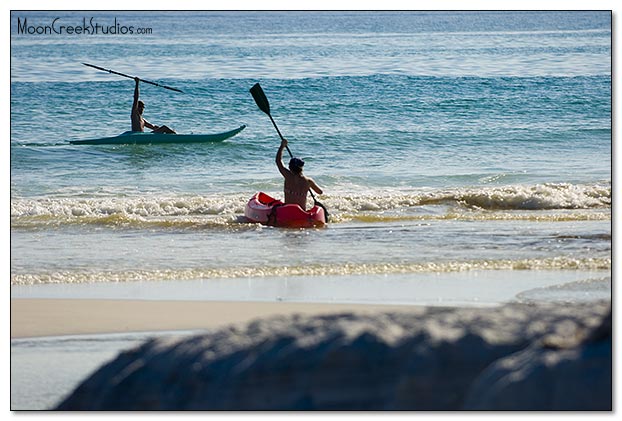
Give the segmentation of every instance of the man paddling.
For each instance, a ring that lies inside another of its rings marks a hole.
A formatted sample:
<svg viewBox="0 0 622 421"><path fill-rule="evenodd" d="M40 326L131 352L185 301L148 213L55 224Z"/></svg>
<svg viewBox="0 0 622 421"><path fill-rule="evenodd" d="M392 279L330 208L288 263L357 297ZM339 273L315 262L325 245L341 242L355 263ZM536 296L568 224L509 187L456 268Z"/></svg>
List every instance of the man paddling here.
<svg viewBox="0 0 622 421"><path fill-rule="evenodd" d="M322 189L310 178L303 175L303 171L304 161L294 157L289 160L289 169L284 166L282 160L283 151L287 146L287 140L283 138L276 156L276 163L278 168L284 179L284 195L286 204L298 204L304 210L306 210L306 203L308 190L312 189L319 194L323 194Z"/></svg>
<svg viewBox="0 0 622 421"><path fill-rule="evenodd" d="M143 118L142 115L145 107L143 102L139 100L139 84L140 80L138 77L134 77L136 84L135 83L134 99L132 109L131 117L132 127L132 131L143 132L145 127L153 130L153 133L165 133L174 134L177 133L165 125L161 126L157 126L150 123Z"/></svg>

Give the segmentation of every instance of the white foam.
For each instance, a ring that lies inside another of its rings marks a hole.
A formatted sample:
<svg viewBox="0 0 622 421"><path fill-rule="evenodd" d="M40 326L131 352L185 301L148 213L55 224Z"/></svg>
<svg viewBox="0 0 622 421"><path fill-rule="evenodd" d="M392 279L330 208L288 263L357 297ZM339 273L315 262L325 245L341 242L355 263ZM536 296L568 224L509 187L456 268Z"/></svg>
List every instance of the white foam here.
<svg viewBox="0 0 622 421"><path fill-rule="evenodd" d="M443 273L496 270L515 270L519 271L532 270L611 270L611 258L579 258L562 256L551 258L484 260L408 263L401 264L389 263L345 263L281 266L239 266L216 268L196 268L153 270L104 271L78 270L11 274L11 285L75 284L114 283L195 280L271 277L309 277L364 275L384 275L430 273Z"/></svg>

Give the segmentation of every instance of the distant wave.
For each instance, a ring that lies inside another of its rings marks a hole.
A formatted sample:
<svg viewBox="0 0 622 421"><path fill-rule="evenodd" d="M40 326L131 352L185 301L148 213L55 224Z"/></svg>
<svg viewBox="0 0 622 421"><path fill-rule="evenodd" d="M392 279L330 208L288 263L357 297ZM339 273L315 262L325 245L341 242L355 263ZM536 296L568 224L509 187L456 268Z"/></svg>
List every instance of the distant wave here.
<svg viewBox="0 0 622 421"><path fill-rule="evenodd" d="M373 191L368 194L336 194L323 196L321 200L330 211L334 222L344 222L352 220L367 222L389 222L403 220L430 220L447 219L480 220L605 220L611 218L611 184L563 184L518 185L491 187L458 188L446 190L423 191L404 194ZM236 194L216 197L190 196L93 197L89 198L17 198L11 200L11 228L48 228L66 225L101 225L113 227L152 228L205 228L240 226L245 204L252 194Z"/></svg>
<svg viewBox="0 0 622 421"><path fill-rule="evenodd" d="M560 257L537 259L501 260L484 260L437 262L407 263L402 264L386 263L354 264L347 263L337 264L320 264L297 266L267 266L245 267L205 268L154 270L98 271L66 271L11 275L11 285L16 285L101 283L196 280L223 278L303 276L358 275L416 273L441 273L480 270L609 270L611 266L611 258L578 258L560 256Z"/></svg>

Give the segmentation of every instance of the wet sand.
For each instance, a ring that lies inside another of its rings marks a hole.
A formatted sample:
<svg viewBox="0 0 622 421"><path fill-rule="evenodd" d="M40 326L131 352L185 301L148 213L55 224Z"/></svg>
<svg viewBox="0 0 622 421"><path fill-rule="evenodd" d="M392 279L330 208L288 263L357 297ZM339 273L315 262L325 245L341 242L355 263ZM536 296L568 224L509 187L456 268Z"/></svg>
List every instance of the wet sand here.
<svg viewBox="0 0 622 421"><path fill-rule="evenodd" d="M206 329L211 329L234 323L242 323L261 317L299 313L304 314L321 314L341 312L355 312L408 311L411 306L400 306L353 304L277 303L257 302L156 301L138 300L72 299L11 299L11 338L17 338L87 334Z"/></svg>

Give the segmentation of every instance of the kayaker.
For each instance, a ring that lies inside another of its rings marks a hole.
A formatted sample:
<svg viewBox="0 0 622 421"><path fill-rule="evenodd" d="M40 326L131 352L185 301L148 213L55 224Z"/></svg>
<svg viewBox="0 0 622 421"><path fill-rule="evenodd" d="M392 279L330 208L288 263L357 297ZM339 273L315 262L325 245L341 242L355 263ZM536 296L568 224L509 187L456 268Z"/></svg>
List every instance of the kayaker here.
<svg viewBox="0 0 622 421"><path fill-rule="evenodd" d="M142 116L145 106L143 102L139 100L139 85L140 79L135 76L135 83L134 99L132 109L131 117L132 127L132 131L143 132L145 127L152 129L154 133L166 133L175 134L176 132L165 125L161 126L154 125L145 120Z"/></svg>
<svg viewBox="0 0 622 421"><path fill-rule="evenodd" d="M282 154L288 143L286 139L283 139L276 155L276 163L278 168L284 179L284 202L287 204L298 204L304 210L306 210L306 202L309 189L312 189L319 194L323 194L322 189L310 178L303 175L303 171L304 161L298 158L293 157L289 162L289 169L284 166L282 160Z"/></svg>

